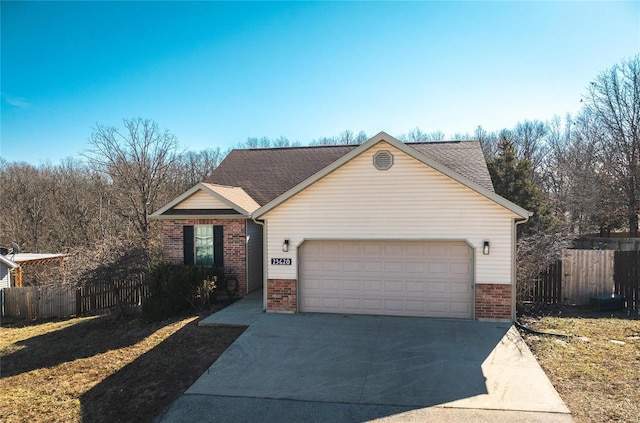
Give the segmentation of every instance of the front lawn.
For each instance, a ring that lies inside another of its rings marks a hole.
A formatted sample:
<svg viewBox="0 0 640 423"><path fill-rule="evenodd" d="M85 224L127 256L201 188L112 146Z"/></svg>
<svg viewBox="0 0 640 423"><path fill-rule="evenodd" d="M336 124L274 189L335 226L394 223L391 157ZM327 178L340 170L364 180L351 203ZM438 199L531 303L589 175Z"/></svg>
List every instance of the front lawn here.
<svg viewBox="0 0 640 423"><path fill-rule="evenodd" d="M146 324L139 320L115 321L107 316L17 325L3 325L0 330L0 422L38 422L151 421L168 405L180 396L217 358L242 332L244 328L214 327L197 327L197 316Z"/></svg>
<svg viewBox="0 0 640 423"><path fill-rule="evenodd" d="M640 422L640 320L621 313L596 313L583 308L560 307L545 313L539 313L536 317L526 316L520 320L537 330L574 335L567 338L523 334L526 341L562 398L570 409L576 422Z"/></svg>

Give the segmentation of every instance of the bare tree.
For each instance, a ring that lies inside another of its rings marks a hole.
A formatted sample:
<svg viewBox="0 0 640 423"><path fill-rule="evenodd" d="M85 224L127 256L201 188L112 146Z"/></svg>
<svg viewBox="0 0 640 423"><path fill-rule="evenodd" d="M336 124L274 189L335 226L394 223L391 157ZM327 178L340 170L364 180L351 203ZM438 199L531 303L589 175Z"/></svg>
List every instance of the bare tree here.
<svg viewBox="0 0 640 423"><path fill-rule="evenodd" d="M124 131L108 126L96 125L90 139L91 148L85 155L90 166L98 172L108 176L113 185L117 209L120 214L134 222L136 230L144 247L148 248L150 244L150 234L151 224L148 216L162 203L168 199L162 195L170 168L178 159L178 142L175 136L165 130L160 130L156 122L148 119L137 118L123 121Z"/></svg>
<svg viewBox="0 0 640 423"><path fill-rule="evenodd" d="M167 194L171 197L176 197L198 183L203 181L209 173L217 167L224 157L219 147L214 149L208 149L197 152L190 151L182 154L175 162L169 174L170 184L166 187L168 191Z"/></svg>
<svg viewBox="0 0 640 423"><path fill-rule="evenodd" d="M606 165L614 172L616 183L614 190L620 190L624 198L630 237L638 237L638 216L640 209L640 54L630 59L624 61L601 73L590 85L584 103L584 112L591 115L593 136L598 140Z"/></svg>

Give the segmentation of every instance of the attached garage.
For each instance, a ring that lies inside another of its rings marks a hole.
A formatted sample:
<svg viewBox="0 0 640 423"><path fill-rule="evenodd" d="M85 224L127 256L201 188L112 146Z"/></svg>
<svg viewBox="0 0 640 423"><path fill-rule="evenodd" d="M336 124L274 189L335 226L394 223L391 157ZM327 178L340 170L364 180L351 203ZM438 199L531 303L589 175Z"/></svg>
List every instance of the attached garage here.
<svg viewBox="0 0 640 423"><path fill-rule="evenodd" d="M467 243L462 241L389 241L367 240L323 240L319 241L306 241L301 245L299 253L300 291L299 306L301 312L312 312L391 315L457 318L473 318L473 251Z"/></svg>
<svg viewBox="0 0 640 423"><path fill-rule="evenodd" d="M495 194L479 141L404 143L382 132L360 145L322 146L232 150L203 183L197 185L152 215L163 220L163 251L165 261L180 262L191 244L184 227L199 225L223 226L223 263L241 276L242 293L263 285L265 311L283 313L309 312L371 314L490 320L512 320L515 316L515 253L517 225L526 221L531 213Z"/></svg>

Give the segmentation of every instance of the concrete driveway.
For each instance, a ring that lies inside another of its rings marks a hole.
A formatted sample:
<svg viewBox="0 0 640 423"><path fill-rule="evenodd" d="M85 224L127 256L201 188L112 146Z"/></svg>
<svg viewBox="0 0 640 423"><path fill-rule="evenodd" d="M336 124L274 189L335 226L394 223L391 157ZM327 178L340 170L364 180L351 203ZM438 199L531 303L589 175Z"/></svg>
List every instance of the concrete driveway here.
<svg viewBox="0 0 640 423"><path fill-rule="evenodd" d="M569 411L516 331L508 324L455 320L378 316L311 314L284 315L263 314L257 316L251 325L186 393L158 418L158 422L231 422L342 421L346 422L389 421L572 422Z"/></svg>

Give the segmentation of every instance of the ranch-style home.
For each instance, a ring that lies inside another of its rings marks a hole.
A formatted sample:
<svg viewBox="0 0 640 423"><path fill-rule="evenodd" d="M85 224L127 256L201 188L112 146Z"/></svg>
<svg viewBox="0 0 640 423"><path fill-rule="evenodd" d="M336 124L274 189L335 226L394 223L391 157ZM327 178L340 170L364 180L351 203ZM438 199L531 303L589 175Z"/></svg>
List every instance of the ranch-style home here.
<svg viewBox="0 0 640 423"><path fill-rule="evenodd" d="M177 263L224 266L233 270L238 277L242 296L261 288L264 294L264 309L268 312L308 312L438 317L470 319L511 320L515 319L515 250L516 226L529 218L530 213L495 193L479 143L475 141L404 143L382 132L360 145L233 150L203 183L198 184L152 215L163 222L163 254L166 261Z"/></svg>

